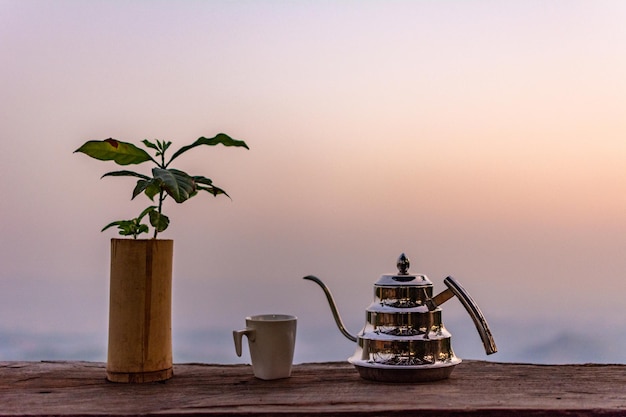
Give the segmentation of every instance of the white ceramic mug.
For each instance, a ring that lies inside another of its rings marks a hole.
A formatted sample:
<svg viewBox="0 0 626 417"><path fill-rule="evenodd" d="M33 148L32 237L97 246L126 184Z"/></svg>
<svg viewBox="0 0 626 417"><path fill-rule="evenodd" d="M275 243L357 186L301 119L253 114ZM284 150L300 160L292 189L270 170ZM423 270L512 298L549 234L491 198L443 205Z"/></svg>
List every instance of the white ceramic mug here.
<svg viewBox="0 0 626 417"><path fill-rule="evenodd" d="M295 345L297 317L292 315L274 314L266 314L246 317L246 329L233 331L236 354L241 357L242 351L242 341L243 335L247 335L254 376L266 380L285 378L290 377Z"/></svg>

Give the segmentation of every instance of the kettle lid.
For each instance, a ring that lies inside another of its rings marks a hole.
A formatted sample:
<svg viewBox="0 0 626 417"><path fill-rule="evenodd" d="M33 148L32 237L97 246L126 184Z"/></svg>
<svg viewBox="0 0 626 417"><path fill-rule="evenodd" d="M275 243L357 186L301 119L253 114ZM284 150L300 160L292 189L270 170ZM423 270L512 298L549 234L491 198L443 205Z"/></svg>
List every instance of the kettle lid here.
<svg viewBox="0 0 626 417"><path fill-rule="evenodd" d="M375 284L375 286L391 286L395 287L400 286L432 286L433 284L425 275L419 274L409 274L410 261L408 257L403 252L398 258L397 262L398 274L383 274Z"/></svg>

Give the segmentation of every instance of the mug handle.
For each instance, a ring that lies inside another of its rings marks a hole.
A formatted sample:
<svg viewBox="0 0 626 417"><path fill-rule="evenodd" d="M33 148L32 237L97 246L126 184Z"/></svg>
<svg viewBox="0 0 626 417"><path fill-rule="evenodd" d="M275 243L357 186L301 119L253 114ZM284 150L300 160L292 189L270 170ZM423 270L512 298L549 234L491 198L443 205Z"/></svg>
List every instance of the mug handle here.
<svg viewBox="0 0 626 417"><path fill-rule="evenodd" d="M251 328L245 328L247 329L233 331L233 335L236 353L239 358L242 354L242 339L243 335L247 335L249 342L255 342L256 330Z"/></svg>

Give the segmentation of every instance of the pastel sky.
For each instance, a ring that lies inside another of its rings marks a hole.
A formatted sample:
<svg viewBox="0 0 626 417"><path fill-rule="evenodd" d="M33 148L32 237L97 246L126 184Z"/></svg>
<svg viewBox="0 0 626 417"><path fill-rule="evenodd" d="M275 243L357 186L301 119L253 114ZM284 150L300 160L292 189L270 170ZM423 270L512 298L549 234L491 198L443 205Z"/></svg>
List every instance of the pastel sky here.
<svg viewBox="0 0 626 417"><path fill-rule="evenodd" d="M218 147L203 149L181 156L179 168L209 177L230 193L232 200L202 195L182 205L165 207L173 223L163 237L175 239L174 325L240 327L246 314L285 312L300 316L299 332L325 325L339 339L321 291L300 277L313 273L329 283L349 328L359 330L378 275L394 271L396 258L404 251L412 260L411 272L427 274L440 291L444 276L454 275L476 299L497 330L514 321L552 320L557 323L603 326L623 325L626 283L626 1L70 1L0 0L0 174L0 328L51 331L107 330L109 241L116 232L99 230L110 221L136 215L148 201L129 201L134 182L124 178L98 178L117 167L72 152L87 140L109 138L137 142L145 138L171 140L175 148L221 131L247 142L251 150ZM458 326L472 326L459 303L448 302L445 315Z"/></svg>

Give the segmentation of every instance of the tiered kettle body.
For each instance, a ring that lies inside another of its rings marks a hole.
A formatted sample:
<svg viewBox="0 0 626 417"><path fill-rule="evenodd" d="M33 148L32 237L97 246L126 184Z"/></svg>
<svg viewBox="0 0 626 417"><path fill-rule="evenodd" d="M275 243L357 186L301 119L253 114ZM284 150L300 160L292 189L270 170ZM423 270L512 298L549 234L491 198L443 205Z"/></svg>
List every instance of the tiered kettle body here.
<svg viewBox="0 0 626 417"><path fill-rule="evenodd" d="M337 324L342 334L358 344L355 353L349 360L357 369L362 378L379 381L396 382L431 381L447 378L457 364L461 362L452 350L450 333L444 327L441 316L441 304L456 295L465 307L472 318L481 337L487 354L495 353L497 349L486 321L477 305L465 290L451 277L447 277L444 281L448 289L433 297L433 283L423 274L409 274L409 259L402 253L397 262L398 274L383 274L374 285L374 300L366 311L366 324L356 337L347 331L339 315L333 298L329 290L323 282L314 276L307 276L303 278L316 282L324 290Z"/></svg>

